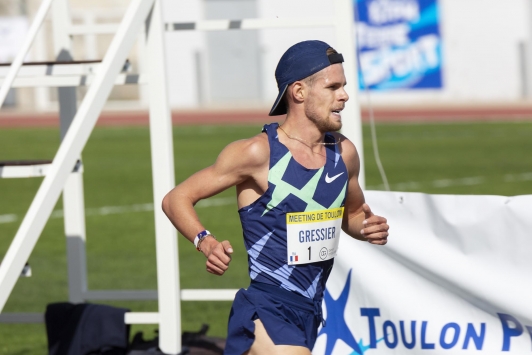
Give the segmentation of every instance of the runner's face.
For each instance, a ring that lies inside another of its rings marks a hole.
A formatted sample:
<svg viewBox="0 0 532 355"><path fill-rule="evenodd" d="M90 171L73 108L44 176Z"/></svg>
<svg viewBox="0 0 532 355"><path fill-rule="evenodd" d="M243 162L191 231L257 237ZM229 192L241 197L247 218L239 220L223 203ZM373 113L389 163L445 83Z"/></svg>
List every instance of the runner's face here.
<svg viewBox="0 0 532 355"><path fill-rule="evenodd" d="M341 116L341 112L344 108L346 102L349 98L344 88L346 84L346 80L342 64L334 64L322 70L315 79L313 84L305 101L305 114L317 127L322 132L337 131L342 127Z"/></svg>

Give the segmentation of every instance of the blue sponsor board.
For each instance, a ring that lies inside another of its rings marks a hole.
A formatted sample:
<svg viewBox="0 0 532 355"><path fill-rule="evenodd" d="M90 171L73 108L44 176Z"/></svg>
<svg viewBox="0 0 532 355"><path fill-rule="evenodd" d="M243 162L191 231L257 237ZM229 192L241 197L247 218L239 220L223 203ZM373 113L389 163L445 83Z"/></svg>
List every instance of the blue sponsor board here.
<svg viewBox="0 0 532 355"><path fill-rule="evenodd" d="M437 0L354 0L359 64L359 81L360 89L368 88L374 90L442 88L442 62L441 39L439 28L439 9Z"/></svg>

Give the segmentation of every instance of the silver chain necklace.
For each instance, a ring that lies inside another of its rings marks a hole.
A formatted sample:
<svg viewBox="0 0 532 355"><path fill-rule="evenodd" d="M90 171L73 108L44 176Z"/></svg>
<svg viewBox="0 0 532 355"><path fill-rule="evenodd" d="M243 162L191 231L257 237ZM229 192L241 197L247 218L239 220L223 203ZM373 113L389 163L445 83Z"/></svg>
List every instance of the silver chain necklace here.
<svg viewBox="0 0 532 355"><path fill-rule="evenodd" d="M279 124L278 128L281 129L288 138L299 141L302 143L303 143L308 146L321 145L336 145L340 142L340 138L335 142L320 142L314 143L308 142L298 137L289 135Z"/></svg>

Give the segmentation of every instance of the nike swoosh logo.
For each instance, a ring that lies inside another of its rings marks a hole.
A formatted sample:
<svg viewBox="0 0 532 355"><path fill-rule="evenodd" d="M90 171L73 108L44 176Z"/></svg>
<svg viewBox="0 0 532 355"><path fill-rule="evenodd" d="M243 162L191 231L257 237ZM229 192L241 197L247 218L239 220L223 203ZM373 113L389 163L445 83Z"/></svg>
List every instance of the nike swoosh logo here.
<svg viewBox="0 0 532 355"><path fill-rule="evenodd" d="M340 173L334 176L330 177L329 178L328 173L326 174L325 181L327 183L331 183L344 173L343 171L342 173Z"/></svg>

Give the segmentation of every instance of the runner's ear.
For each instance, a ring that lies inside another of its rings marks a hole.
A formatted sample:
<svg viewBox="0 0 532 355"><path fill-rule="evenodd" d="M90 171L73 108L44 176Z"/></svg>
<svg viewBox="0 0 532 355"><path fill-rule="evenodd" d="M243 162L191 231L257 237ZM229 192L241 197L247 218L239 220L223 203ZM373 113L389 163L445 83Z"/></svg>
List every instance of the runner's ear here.
<svg viewBox="0 0 532 355"><path fill-rule="evenodd" d="M297 81L291 85L290 86L287 91L289 91L289 94L292 94L293 99L297 102L303 102L305 98L306 94L306 88L301 81ZM290 99L290 97L287 98Z"/></svg>

